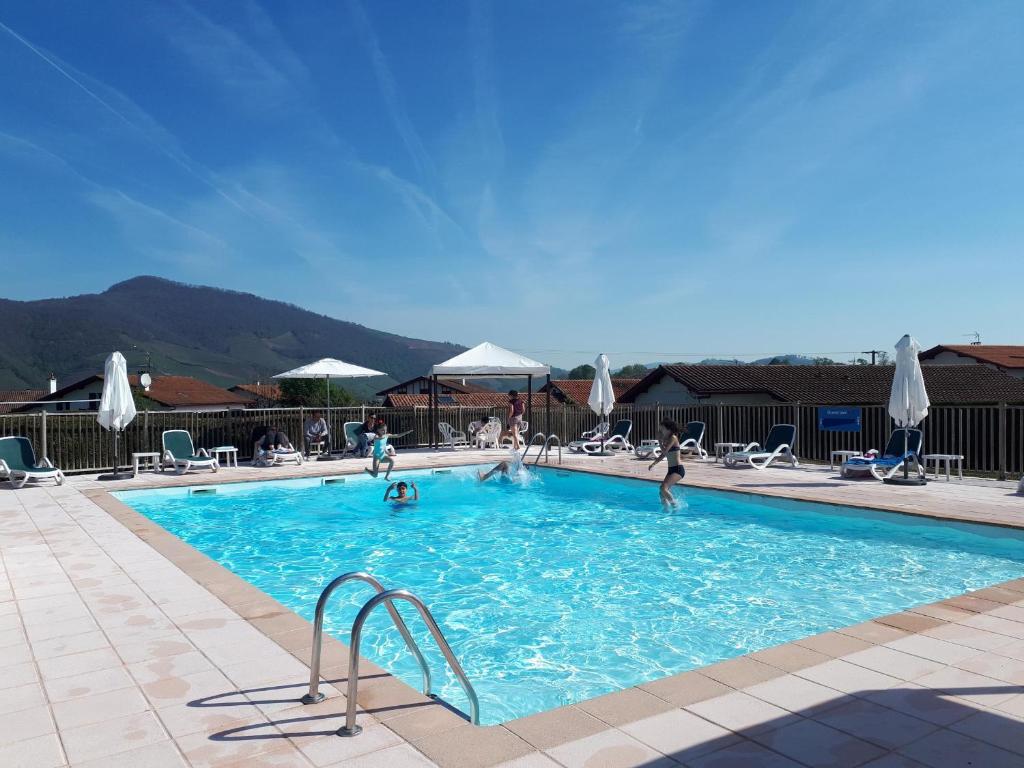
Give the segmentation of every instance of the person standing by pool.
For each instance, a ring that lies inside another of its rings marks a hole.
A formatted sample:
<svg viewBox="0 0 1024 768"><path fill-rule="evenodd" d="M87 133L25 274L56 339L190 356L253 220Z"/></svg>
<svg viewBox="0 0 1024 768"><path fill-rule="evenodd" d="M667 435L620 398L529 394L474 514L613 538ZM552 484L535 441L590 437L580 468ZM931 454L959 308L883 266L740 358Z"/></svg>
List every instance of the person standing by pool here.
<svg viewBox="0 0 1024 768"><path fill-rule="evenodd" d="M509 399L507 413L507 421L508 427L506 433L511 437L513 444L513 450L518 452L520 448L520 428L523 422L523 415L525 411L525 403L519 396L519 392L512 389L509 393Z"/></svg>
<svg viewBox="0 0 1024 768"><path fill-rule="evenodd" d="M672 486L685 477L685 470L681 463L679 434L680 429L676 422L670 419L666 419L661 422L659 429L659 440L661 451L660 455L649 465L649 471L664 458L668 464L666 476L660 486L660 497L664 506L678 506L671 492Z"/></svg>

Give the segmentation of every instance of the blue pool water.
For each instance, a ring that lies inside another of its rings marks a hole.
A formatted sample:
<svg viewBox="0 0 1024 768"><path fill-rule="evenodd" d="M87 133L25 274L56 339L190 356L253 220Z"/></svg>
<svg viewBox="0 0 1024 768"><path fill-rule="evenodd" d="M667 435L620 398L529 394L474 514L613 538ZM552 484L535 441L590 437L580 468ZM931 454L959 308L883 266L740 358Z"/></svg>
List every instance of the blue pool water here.
<svg viewBox="0 0 1024 768"><path fill-rule="evenodd" d="M418 505L399 507L381 503L385 482L364 476L348 478L343 484L322 485L319 479L219 485L215 495L189 495L187 488L117 493L124 501L309 620L324 583L347 570L367 570L389 587L409 588L429 605L480 696L482 723L491 724L570 703L710 663L1024 575L1024 534L1008 529L943 522L879 512L688 488L682 490L683 509L665 513L658 504L656 486L638 481L541 469L521 484L475 482L475 468L465 467L441 475L421 470L398 475L418 483L424 498ZM364 637L364 654L417 688L419 671L382 609L370 618ZM432 664L441 696L465 710L465 698L410 606L401 605L402 612ZM344 642L358 607L373 593L362 584L342 587L327 617L326 629Z"/></svg>

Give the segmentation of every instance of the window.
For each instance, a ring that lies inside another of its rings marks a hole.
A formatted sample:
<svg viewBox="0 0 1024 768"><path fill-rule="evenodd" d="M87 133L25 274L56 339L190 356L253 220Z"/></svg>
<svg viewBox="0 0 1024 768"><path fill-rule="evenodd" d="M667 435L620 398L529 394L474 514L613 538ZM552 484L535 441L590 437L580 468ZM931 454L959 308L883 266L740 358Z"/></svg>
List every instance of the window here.
<svg viewBox="0 0 1024 768"><path fill-rule="evenodd" d="M98 411L101 397L101 393L89 393L89 410Z"/></svg>

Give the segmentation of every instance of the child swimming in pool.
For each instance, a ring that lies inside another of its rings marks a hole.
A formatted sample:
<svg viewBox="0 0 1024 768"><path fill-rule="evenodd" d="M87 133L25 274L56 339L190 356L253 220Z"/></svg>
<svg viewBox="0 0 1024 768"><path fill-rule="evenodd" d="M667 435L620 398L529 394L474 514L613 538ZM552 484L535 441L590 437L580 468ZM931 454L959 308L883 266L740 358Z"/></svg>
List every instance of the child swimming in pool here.
<svg viewBox="0 0 1024 768"><path fill-rule="evenodd" d="M399 438L411 433L411 430L395 435L389 435L386 424L380 424L375 431L375 436L372 448L372 469L368 468L364 470L373 477L378 478L380 466L383 462L389 464L384 480L389 480L395 464L394 458L388 453L388 439L393 438Z"/></svg>
<svg viewBox="0 0 1024 768"><path fill-rule="evenodd" d="M660 486L660 496L662 503L665 507L677 507L678 505L671 492L672 486L685 477L685 471L680 458L680 443L679 439L680 429L674 420L666 419L661 422L659 429L659 440L662 454L649 465L649 471L664 458L668 464L666 476Z"/></svg>
<svg viewBox="0 0 1024 768"><path fill-rule="evenodd" d="M392 483L385 492L383 500L401 504L416 502L419 500L419 492L415 482L408 483L401 481L396 483ZM413 496L408 494L409 487L413 492ZM390 495L393 489L396 495Z"/></svg>

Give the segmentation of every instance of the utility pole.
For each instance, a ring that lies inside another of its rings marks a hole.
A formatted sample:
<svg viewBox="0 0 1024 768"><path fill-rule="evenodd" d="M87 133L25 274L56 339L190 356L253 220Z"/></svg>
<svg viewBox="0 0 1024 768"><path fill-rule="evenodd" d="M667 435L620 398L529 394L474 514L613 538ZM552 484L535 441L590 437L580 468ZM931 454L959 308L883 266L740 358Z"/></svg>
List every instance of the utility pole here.
<svg viewBox="0 0 1024 768"><path fill-rule="evenodd" d="M861 353L866 355L869 354L871 355L871 364L872 366L876 365L876 356L884 351L882 350L868 350Z"/></svg>

